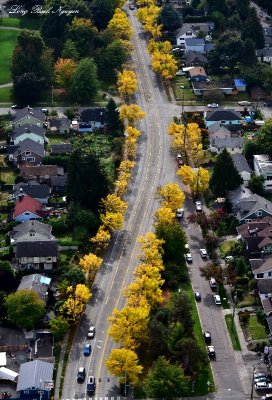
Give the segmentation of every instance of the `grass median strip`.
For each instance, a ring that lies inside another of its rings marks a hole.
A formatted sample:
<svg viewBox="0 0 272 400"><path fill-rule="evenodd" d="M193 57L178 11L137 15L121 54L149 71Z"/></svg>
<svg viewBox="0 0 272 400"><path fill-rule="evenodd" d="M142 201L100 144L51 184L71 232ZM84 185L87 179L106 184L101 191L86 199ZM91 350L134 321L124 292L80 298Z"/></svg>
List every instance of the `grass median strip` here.
<svg viewBox="0 0 272 400"><path fill-rule="evenodd" d="M241 347L235 324L234 322L231 314L227 314L229 315L225 315L225 319L227 327L230 337L234 351L235 350L241 351Z"/></svg>

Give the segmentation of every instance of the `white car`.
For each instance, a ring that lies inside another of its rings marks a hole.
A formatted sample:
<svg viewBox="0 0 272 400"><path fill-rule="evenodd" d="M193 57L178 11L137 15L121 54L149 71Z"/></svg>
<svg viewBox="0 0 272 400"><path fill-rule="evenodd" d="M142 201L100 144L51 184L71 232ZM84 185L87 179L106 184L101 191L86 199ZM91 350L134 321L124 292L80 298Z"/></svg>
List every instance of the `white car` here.
<svg viewBox="0 0 272 400"><path fill-rule="evenodd" d="M202 258L207 258L208 254L207 256L207 253L206 249L200 249L200 254Z"/></svg>
<svg viewBox="0 0 272 400"><path fill-rule="evenodd" d="M214 301L216 305L221 305L221 299L219 295L214 295Z"/></svg>
<svg viewBox="0 0 272 400"><path fill-rule="evenodd" d="M176 76L185 76L185 72L184 72L181 70L180 70L176 72Z"/></svg>
<svg viewBox="0 0 272 400"><path fill-rule="evenodd" d="M202 212L202 205L200 201L196 201L195 203L196 211L198 212Z"/></svg>
<svg viewBox="0 0 272 400"><path fill-rule="evenodd" d="M211 103L206 106L209 108L219 108L219 104L215 103Z"/></svg>
<svg viewBox="0 0 272 400"><path fill-rule="evenodd" d="M187 242L185 245L185 252L188 253L190 252L189 245Z"/></svg>
<svg viewBox="0 0 272 400"><path fill-rule="evenodd" d="M191 253L186 253L185 257L187 262L191 262L190 263L192 262L192 257Z"/></svg>
<svg viewBox="0 0 272 400"><path fill-rule="evenodd" d="M259 382L255 383L255 390L264 390L268 389L270 384L268 384L265 382Z"/></svg>
<svg viewBox="0 0 272 400"><path fill-rule="evenodd" d="M92 339L93 337L94 339L95 333L95 328L94 326L90 326L88 330L87 337L88 338Z"/></svg>
<svg viewBox="0 0 272 400"><path fill-rule="evenodd" d="M238 105L243 106L247 106L251 105L251 102L247 101L240 101L239 100Z"/></svg>
<svg viewBox="0 0 272 400"><path fill-rule="evenodd" d="M182 208L180 208L176 210L176 218L178 218L178 219L183 217L184 213L184 209Z"/></svg>

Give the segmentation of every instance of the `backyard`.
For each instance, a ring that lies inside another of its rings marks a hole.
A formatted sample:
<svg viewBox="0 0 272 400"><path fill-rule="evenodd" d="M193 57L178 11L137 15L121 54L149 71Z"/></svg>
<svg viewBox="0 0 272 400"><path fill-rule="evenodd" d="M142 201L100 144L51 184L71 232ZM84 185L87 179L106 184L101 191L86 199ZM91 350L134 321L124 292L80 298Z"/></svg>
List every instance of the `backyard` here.
<svg viewBox="0 0 272 400"><path fill-rule="evenodd" d="M12 57L13 50L15 46L18 33L18 31L14 30L4 29L6 30L1 30L0 41L1 54L0 63L0 85L8 83L12 81L10 67L10 65Z"/></svg>
<svg viewBox="0 0 272 400"><path fill-rule="evenodd" d="M263 340L267 338L267 334L264 325L260 323L256 315L251 315L249 320L248 327L249 332L252 339L253 340Z"/></svg>

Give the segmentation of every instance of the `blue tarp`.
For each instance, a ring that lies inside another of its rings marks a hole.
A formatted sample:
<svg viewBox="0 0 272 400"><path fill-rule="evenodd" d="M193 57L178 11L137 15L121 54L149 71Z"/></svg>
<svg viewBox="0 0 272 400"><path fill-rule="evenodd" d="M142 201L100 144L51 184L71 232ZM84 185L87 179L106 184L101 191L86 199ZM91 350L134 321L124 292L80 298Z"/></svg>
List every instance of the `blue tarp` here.
<svg viewBox="0 0 272 400"><path fill-rule="evenodd" d="M242 87L247 85L245 80L243 79L236 78L238 79L234 79L235 86L238 87Z"/></svg>

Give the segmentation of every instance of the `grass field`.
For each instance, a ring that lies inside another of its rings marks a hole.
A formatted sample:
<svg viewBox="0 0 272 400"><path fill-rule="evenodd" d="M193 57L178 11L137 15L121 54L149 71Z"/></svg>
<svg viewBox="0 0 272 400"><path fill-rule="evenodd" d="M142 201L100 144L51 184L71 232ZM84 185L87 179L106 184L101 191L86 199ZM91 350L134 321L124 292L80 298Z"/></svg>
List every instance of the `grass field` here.
<svg viewBox="0 0 272 400"><path fill-rule="evenodd" d="M25 16L21 18L5 18L4 16L0 22L0 26L11 27L22 29L39 30L40 26L41 19L38 17L32 18L28 16Z"/></svg>
<svg viewBox="0 0 272 400"><path fill-rule="evenodd" d="M10 69L10 65L12 57L13 50L15 46L18 33L18 31L12 30L6 29L8 30L1 30L0 35L0 46L1 50L0 65L0 85L8 83L12 81L11 76Z"/></svg>
<svg viewBox="0 0 272 400"><path fill-rule="evenodd" d="M3 87L5 88L0 88L0 103L12 103L12 88L10 87ZM0 60L0 64L1 66L1 62ZM1 71L0 73L1 75Z"/></svg>
<svg viewBox="0 0 272 400"><path fill-rule="evenodd" d="M256 340L267 339L267 333L266 333L264 325L263 325L260 323L255 315L251 315L250 318L248 326L248 328L250 332L250 334L253 340Z"/></svg>
<svg viewBox="0 0 272 400"><path fill-rule="evenodd" d="M219 247L220 252L223 257L229 252L231 248L236 242L235 240L226 240L220 244Z"/></svg>
<svg viewBox="0 0 272 400"><path fill-rule="evenodd" d="M232 316L233 315L229 314L225 316L225 320L232 344L234 350L236 350L240 351L241 349L241 347L237 333L234 321L233 322Z"/></svg>

